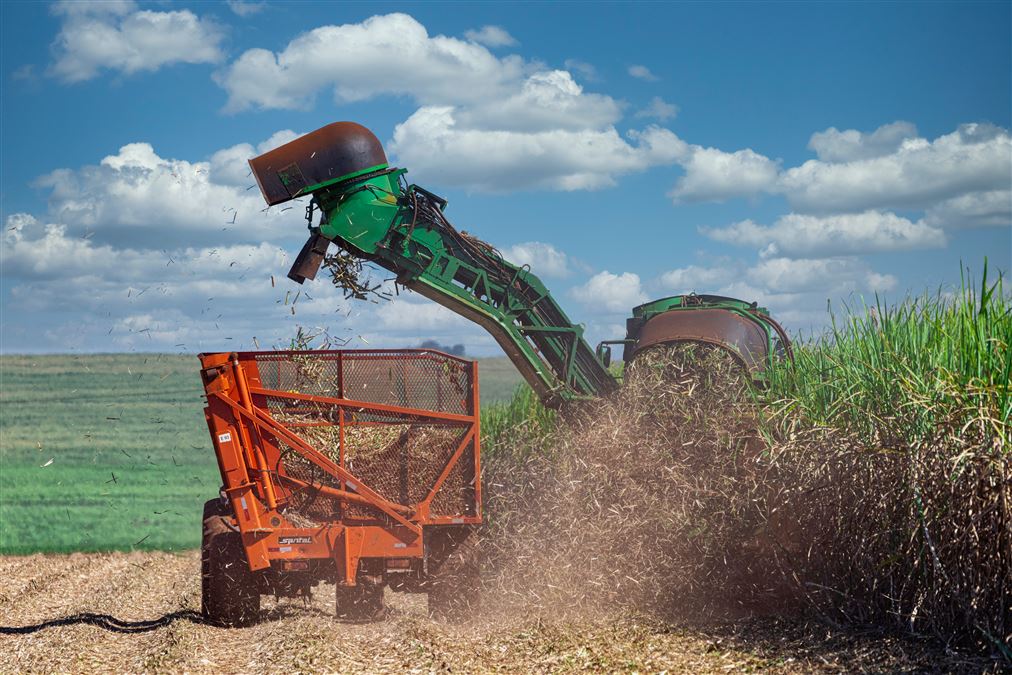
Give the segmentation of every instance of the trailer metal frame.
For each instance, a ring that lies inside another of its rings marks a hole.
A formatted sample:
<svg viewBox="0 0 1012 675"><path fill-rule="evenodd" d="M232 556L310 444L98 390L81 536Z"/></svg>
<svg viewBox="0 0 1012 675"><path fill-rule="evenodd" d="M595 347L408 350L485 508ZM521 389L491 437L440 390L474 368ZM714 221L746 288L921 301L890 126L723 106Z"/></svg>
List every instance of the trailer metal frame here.
<svg viewBox="0 0 1012 675"><path fill-rule="evenodd" d="M317 569L320 577L333 577L340 587L355 587L363 559L394 560L423 580L426 572L426 538L443 526L472 527L482 522L478 364L436 350L357 350L230 352L199 355L207 404L205 414L223 481L222 494L230 505L251 572ZM377 468L389 473L398 472L402 491L411 479L414 499L399 498L374 484L386 475L375 467L359 472L353 460L358 448L347 436L371 428L404 429L384 453L397 459ZM414 429L432 430L452 438L426 465L408 445ZM328 502L333 516L309 523L292 506L309 493L313 506ZM322 431L337 437L337 447L320 447L306 437ZM288 464L296 458L314 468L311 477L297 474ZM316 382L302 371L324 374Z"/></svg>

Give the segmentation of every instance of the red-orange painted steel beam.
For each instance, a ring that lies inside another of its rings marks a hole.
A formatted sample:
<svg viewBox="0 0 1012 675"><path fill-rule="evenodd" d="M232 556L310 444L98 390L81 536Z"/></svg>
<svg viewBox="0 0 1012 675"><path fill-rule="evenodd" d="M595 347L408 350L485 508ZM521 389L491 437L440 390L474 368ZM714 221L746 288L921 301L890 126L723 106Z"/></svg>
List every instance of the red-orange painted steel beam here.
<svg viewBox="0 0 1012 675"><path fill-rule="evenodd" d="M467 432L444 467L439 476L427 495L420 504L420 507L424 507L426 513L431 502L451 472L458 462L466 447L471 444L475 436L475 431L473 427L467 431Z"/></svg>
<svg viewBox="0 0 1012 675"><path fill-rule="evenodd" d="M244 409L241 405L219 394L214 394L214 396L225 402L239 415L247 418L255 424L266 428L272 433L283 438L289 445L332 475L344 481L358 492L372 501L374 506L416 534L421 535L421 527L407 520L395 511L386 507L384 498L366 485L358 478L332 461L275 420L266 412L254 407L252 413Z"/></svg>
<svg viewBox="0 0 1012 675"><path fill-rule="evenodd" d="M277 390L267 389L260 387L251 387L250 392L255 394L324 404L351 409L358 411L365 410L408 416L419 418L461 423L473 423L475 415L463 415L423 409L382 404L351 399L345 399Z"/></svg>
<svg viewBox="0 0 1012 675"><path fill-rule="evenodd" d="M332 499L346 501L366 506L376 506L373 502L359 494L322 485L310 483L290 476L278 476L283 482L290 483L304 489L311 489L319 492L320 494ZM416 512L407 506L384 500L384 503L390 508L410 516Z"/></svg>

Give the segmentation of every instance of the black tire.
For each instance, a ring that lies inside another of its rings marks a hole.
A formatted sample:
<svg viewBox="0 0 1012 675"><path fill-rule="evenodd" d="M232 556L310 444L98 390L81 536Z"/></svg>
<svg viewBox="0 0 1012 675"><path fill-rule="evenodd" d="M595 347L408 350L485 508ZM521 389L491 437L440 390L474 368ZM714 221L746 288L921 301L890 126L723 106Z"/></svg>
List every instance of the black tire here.
<svg viewBox="0 0 1012 675"><path fill-rule="evenodd" d="M479 609L480 589L480 548L478 535L469 529L433 532L428 563L428 579L426 585L428 593L428 611L431 618L442 620L457 621L465 619Z"/></svg>
<svg viewBox="0 0 1012 675"><path fill-rule="evenodd" d="M255 574L250 571L240 534L228 525L229 507L218 498L204 503L203 534L201 553L201 609L204 620L211 624L226 627L236 627L249 625L257 621L260 607L260 592Z"/></svg>
<svg viewBox="0 0 1012 675"><path fill-rule="evenodd" d="M336 589L336 617L344 621L360 623L380 620L385 617L384 588L383 584L360 582L356 586L348 587L338 585Z"/></svg>

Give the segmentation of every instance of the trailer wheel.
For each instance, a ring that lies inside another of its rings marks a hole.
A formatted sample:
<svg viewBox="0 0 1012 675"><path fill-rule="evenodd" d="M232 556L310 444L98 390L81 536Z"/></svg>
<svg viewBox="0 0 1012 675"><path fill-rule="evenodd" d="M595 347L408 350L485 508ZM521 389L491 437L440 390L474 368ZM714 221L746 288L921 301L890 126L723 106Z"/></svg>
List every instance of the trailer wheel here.
<svg viewBox="0 0 1012 675"><path fill-rule="evenodd" d="M355 586L344 586L338 585L336 589L336 618L351 622L367 622L380 620L385 617L384 588L382 584L361 581Z"/></svg>
<svg viewBox="0 0 1012 675"><path fill-rule="evenodd" d="M478 535L469 530L459 532L443 532L433 533L433 543L429 560L428 599L428 611L431 618L453 621L464 619L478 609L480 588L480 552Z"/></svg>
<svg viewBox="0 0 1012 675"><path fill-rule="evenodd" d="M201 588L202 616L208 623L219 626L234 627L249 625L257 621L260 605L260 594L256 576L250 571L240 534L229 527L226 520L229 515L228 506L218 499L207 501L204 506L203 533L201 552Z"/></svg>

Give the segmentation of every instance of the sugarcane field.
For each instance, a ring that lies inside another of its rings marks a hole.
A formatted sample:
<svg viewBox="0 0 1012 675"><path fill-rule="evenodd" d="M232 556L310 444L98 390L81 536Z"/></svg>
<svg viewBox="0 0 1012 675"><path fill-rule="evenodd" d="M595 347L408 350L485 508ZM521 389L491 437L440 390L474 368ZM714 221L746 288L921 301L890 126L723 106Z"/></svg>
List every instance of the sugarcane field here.
<svg viewBox="0 0 1012 675"><path fill-rule="evenodd" d="M1012 671L1012 61L1012 2L864 3L409 3L60 1L0 4L3 216L0 290L0 673L869 673L998 673Z"/></svg>

